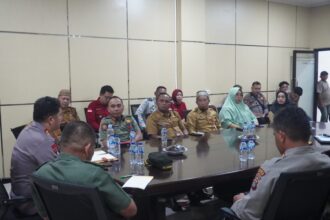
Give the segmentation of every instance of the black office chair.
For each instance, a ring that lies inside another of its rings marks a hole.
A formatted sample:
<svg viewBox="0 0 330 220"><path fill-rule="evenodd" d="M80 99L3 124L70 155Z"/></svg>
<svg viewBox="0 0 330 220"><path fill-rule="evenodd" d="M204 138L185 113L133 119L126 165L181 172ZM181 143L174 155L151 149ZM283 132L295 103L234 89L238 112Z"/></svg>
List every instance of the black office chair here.
<svg viewBox="0 0 330 220"><path fill-rule="evenodd" d="M122 219L122 218L106 209L101 198L97 189L93 187L79 185L53 181L42 178L32 174L31 178L33 186L35 190L39 196L45 208L47 213L50 220L70 220L74 219L85 220L91 220Z"/></svg>
<svg viewBox="0 0 330 220"><path fill-rule="evenodd" d="M140 105L141 104L132 104L131 106L130 104L131 114L132 115L134 116L136 112L136 111Z"/></svg>
<svg viewBox="0 0 330 220"><path fill-rule="evenodd" d="M183 112L185 120L187 120L187 115L191 112L191 108L190 110L186 110Z"/></svg>
<svg viewBox="0 0 330 220"><path fill-rule="evenodd" d="M330 168L313 171L308 171L292 173L282 173L279 178L269 199L265 208L262 219L265 220L289 220L296 219L303 220L320 219L329 196L330 188ZM239 219L229 208L221 208L221 219L226 219L237 220Z"/></svg>
<svg viewBox="0 0 330 220"><path fill-rule="evenodd" d="M26 124L13 128L11 128L11 132L12 132L15 138L16 139L17 139L22 130L26 127Z"/></svg>
<svg viewBox="0 0 330 220"><path fill-rule="evenodd" d="M4 178L0 179L0 220L15 219L34 219L34 217L32 216L25 216L17 211L14 207L17 205L30 201L31 201L31 198L10 198L8 194L4 184L8 184L12 181L8 178Z"/></svg>

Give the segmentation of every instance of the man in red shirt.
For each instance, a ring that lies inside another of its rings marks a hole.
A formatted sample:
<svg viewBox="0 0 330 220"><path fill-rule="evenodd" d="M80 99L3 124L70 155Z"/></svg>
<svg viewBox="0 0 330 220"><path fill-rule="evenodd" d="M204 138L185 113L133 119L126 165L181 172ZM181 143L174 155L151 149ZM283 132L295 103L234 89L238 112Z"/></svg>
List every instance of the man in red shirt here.
<svg viewBox="0 0 330 220"><path fill-rule="evenodd" d="M99 131L99 127L101 119L109 115L107 108L108 103L110 99L113 95L114 91L112 87L108 85L106 85L101 88L99 96L97 100L91 102L88 106L86 116L87 121L90 126L97 132Z"/></svg>

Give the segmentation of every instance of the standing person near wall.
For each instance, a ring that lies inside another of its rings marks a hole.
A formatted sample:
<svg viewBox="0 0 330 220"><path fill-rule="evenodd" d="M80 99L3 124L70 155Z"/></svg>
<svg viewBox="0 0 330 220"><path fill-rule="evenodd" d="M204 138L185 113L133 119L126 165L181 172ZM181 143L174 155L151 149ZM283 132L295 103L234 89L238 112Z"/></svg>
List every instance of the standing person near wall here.
<svg viewBox="0 0 330 220"><path fill-rule="evenodd" d="M100 131L99 130L99 126L102 118L107 116L110 114L109 113L107 109L108 103L110 99L113 95L114 91L112 87L108 85L106 85L101 88L99 96L97 100L91 102L88 106L86 116L87 121L94 130L96 132Z"/></svg>
<svg viewBox="0 0 330 220"><path fill-rule="evenodd" d="M318 108L320 109L321 113L321 122L327 122L329 118L330 110L330 90L329 85L327 81L328 77L328 72L324 71L323 70L320 74L320 76L321 80L317 83L318 104Z"/></svg>

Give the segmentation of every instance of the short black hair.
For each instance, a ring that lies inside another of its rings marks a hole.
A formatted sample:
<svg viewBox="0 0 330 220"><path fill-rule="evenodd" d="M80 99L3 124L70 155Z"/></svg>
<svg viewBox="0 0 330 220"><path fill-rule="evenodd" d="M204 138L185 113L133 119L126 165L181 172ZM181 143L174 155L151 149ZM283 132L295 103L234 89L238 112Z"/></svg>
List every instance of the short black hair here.
<svg viewBox="0 0 330 220"><path fill-rule="evenodd" d="M71 147L75 148L80 149L82 148L88 144L95 144L96 136L94 131L90 126L90 125L85 122L81 121L73 121L66 124L66 125L61 135L60 146L63 147Z"/></svg>
<svg viewBox="0 0 330 220"><path fill-rule="evenodd" d="M53 97L45 96L46 97L42 97L35 101L34 105L33 114L33 120L40 123L40 122L44 122L49 116L52 116L58 114L60 110L60 104L58 99Z"/></svg>
<svg viewBox="0 0 330 220"><path fill-rule="evenodd" d="M256 85L260 85L262 84L258 81L254 81L252 84L252 86Z"/></svg>
<svg viewBox="0 0 330 220"><path fill-rule="evenodd" d="M287 85L291 85L286 81L282 81L279 83L279 87L281 87L286 84Z"/></svg>
<svg viewBox="0 0 330 220"><path fill-rule="evenodd" d="M100 95L102 95L106 93L107 92L111 93L112 95L114 92L113 88L109 85L106 85L102 87L100 91Z"/></svg>
<svg viewBox="0 0 330 220"><path fill-rule="evenodd" d="M120 103L123 103L123 101L120 97L116 96L111 96L113 97L110 97L108 104L110 101L110 100L114 99L118 99L122 102Z"/></svg>
<svg viewBox="0 0 330 220"><path fill-rule="evenodd" d="M163 95L166 96L167 96L171 99L169 100L172 100L171 96L167 93L163 93L165 92L161 93L156 97L156 101L158 101L158 98Z"/></svg>
<svg viewBox="0 0 330 220"><path fill-rule="evenodd" d="M303 89L300 87L295 87L293 90L293 92L300 96L303 94Z"/></svg>
<svg viewBox="0 0 330 220"><path fill-rule="evenodd" d="M156 92L157 92L161 89L163 89L167 90L165 86L159 86L156 88Z"/></svg>
<svg viewBox="0 0 330 220"><path fill-rule="evenodd" d="M320 74L320 76L323 76L328 75L328 72L326 71L322 71Z"/></svg>
<svg viewBox="0 0 330 220"><path fill-rule="evenodd" d="M309 118L303 109L295 106L290 106L281 110L275 115L273 123L273 127L275 131L281 131L285 133L291 140L296 141L301 141L308 142L309 138L311 134L311 129L309 121Z"/></svg>

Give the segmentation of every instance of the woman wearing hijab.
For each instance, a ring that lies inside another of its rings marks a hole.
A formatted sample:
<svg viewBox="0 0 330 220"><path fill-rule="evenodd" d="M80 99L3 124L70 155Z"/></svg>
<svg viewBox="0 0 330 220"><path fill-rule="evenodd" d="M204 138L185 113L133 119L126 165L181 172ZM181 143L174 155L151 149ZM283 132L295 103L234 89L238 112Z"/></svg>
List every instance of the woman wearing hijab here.
<svg viewBox="0 0 330 220"><path fill-rule="evenodd" d="M242 101L243 99L243 92L238 87L234 87L230 89L228 96L219 114L219 115L221 122L221 126L224 128L242 128L242 127L245 122L248 123L252 122L252 120L255 124L259 124L255 116L251 111L247 105Z"/></svg>
<svg viewBox="0 0 330 220"><path fill-rule="evenodd" d="M273 103L270 110L271 110L272 113L275 114L281 110L282 109L290 105L289 98L288 100L288 95L287 93L282 91L278 91L276 94L276 99Z"/></svg>
<svg viewBox="0 0 330 220"><path fill-rule="evenodd" d="M184 111L186 111L187 110L186 105L182 100L183 100L183 94L182 90L178 89L175 89L172 93L172 97L173 103L171 105L171 109L174 111L178 112L182 120L183 118L184 120Z"/></svg>

